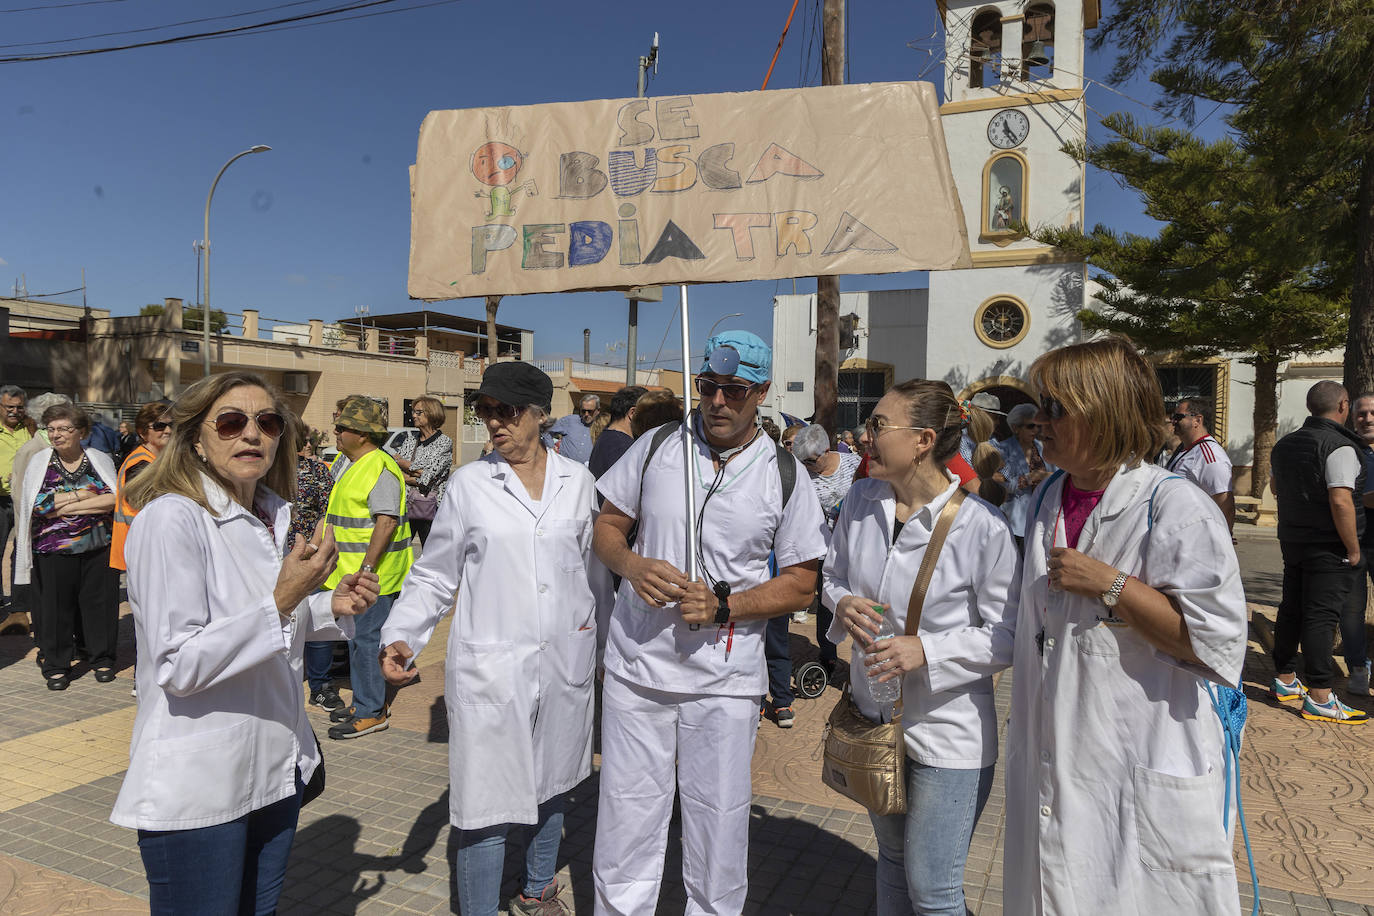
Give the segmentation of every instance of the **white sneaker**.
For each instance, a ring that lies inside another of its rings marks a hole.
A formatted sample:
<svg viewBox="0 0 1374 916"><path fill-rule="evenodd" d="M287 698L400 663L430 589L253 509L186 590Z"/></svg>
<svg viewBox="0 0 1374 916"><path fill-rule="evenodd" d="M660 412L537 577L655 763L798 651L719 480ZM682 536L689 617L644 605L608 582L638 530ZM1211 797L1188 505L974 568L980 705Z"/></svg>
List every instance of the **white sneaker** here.
<svg viewBox="0 0 1374 916"><path fill-rule="evenodd" d="M1354 668L1350 672L1346 693L1357 696L1370 696L1371 664L1368 660L1364 666Z"/></svg>
<svg viewBox="0 0 1374 916"><path fill-rule="evenodd" d="M808 618L808 613L804 610L794 612L792 618L794 623L803 624L807 622Z"/></svg>

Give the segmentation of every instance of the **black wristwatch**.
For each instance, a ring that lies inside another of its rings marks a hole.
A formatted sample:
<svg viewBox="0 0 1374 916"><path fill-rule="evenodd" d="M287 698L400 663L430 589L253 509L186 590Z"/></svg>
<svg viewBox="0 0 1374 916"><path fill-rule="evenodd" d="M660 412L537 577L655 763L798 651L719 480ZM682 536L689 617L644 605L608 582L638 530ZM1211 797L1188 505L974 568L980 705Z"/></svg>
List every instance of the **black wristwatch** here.
<svg viewBox="0 0 1374 916"><path fill-rule="evenodd" d="M717 608L714 622L719 625L724 625L730 622L730 607L728 601L731 591L730 585L723 581L716 581L713 590L717 598Z"/></svg>

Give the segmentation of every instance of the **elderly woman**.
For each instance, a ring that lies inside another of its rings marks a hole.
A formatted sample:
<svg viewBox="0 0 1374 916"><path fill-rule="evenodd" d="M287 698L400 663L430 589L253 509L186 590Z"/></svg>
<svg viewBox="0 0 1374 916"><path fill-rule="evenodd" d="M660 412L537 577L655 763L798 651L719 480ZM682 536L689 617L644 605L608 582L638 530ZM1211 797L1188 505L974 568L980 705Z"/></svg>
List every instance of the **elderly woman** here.
<svg viewBox="0 0 1374 916"><path fill-rule="evenodd" d="M564 913L555 877L566 793L590 774L593 677L597 644L597 600L591 579L595 483L588 469L541 444L541 427L547 424L553 389L550 377L526 362L506 362L489 365L471 398L494 443L494 454L460 468L449 480L451 497L440 505L431 534L434 541L414 567L381 632L383 673L393 685L413 679L412 663L429 642L439 619L452 608L455 613L447 644L446 685L450 748L450 818L457 830L456 881L461 911L468 916L496 916L507 837L517 825L529 827L522 892L509 903L511 913Z"/></svg>
<svg viewBox="0 0 1374 916"><path fill-rule="evenodd" d="M319 748L304 712L300 656L307 635L345 637L335 615L354 616L376 600L376 575L347 576L333 592L316 591L333 569L337 553L329 533L320 543L286 542L296 473L295 450L281 398L256 374L236 372L207 377L186 390L172 408L173 434L158 460L128 486L127 499L138 512L126 543L129 597L136 622L138 696L129 765L111 817L113 823L137 829L154 914L271 914L280 894L304 788L320 764Z"/></svg>
<svg viewBox="0 0 1374 916"><path fill-rule="evenodd" d="M405 476L407 484L407 505L413 505L416 495L433 497L436 503L442 500L453 461L454 444L450 437L439 431L445 420L444 405L435 398L426 396L415 400L412 406L413 419L420 435L406 437L396 451L395 457ZM422 546L426 541L433 523L432 519L412 517L410 521L411 528L419 536Z"/></svg>
<svg viewBox="0 0 1374 916"><path fill-rule="evenodd" d="M124 497L127 485L151 465L170 440L172 423L170 412L170 402L160 400L143 404L133 422L140 443L128 453L119 469L110 558L111 568L125 570L124 546L130 524L136 513Z"/></svg>
<svg viewBox="0 0 1374 916"><path fill-rule="evenodd" d="M36 583L39 606L37 640L43 675L50 690L60 691L68 688L79 625L97 682L108 683L114 679L118 610L118 577L110 568L111 523L115 500L116 473L109 455L95 449L85 450L80 443L91 427L87 412L67 402L47 408L40 419L52 444L29 457L16 503L16 584Z"/></svg>
<svg viewBox="0 0 1374 916"><path fill-rule="evenodd" d="M1018 544L1022 543L1025 534L1026 518L1035 488L1055 470L1044 460L1042 444L1036 439L1041 427L1036 418L1038 408L1031 404L1021 404L1012 408L1006 417L1012 435L995 443L1005 461L1002 473L1006 481L1007 497L1002 507L1010 523Z"/></svg>
<svg viewBox="0 0 1374 916"><path fill-rule="evenodd" d="M1053 350L1032 364L1029 377L1041 393L1038 421L1046 459L1063 469L1042 485L1030 512L1021 575L1006 775L1007 799L1004 894L1028 913L1237 913L1239 909L1228 824L1223 822L1224 732L1211 702L1209 683L1236 686L1240 678L1247 640L1246 609L1236 557L1224 516L1205 492L1148 462L1160 447L1162 396L1154 369L1122 338L1108 338Z"/></svg>
<svg viewBox="0 0 1374 916"><path fill-rule="evenodd" d="M792 438L791 451L808 471L828 527L832 530L839 513L842 502L854 481L861 459L858 454L837 452L831 449L829 436L824 427L817 424L811 424L799 429ZM818 576L818 598L814 605L816 612L817 638L820 662L832 678L838 666L835 644L826 636L832 622L832 612L819 588L820 584ZM805 619L804 613L793 618L799 622Z"/></svg>
<svg viewBox="0 0 1374 916"><path fill-rule="evenodd" d="M841 507L824 570L825 595L836 611L829 635L836 641L855 638L850 677L855 704L873 721L891 719L892 707L874 700L869 681L901 680L902 720L906 753L907 813L870 816L878 842L877 914L964 914L963 873L973 829L990 792L997 752L997 723L991 676L1011 663L1016 611L1012 593L1016 567L1015 545L998 511L976 499L962 499L958 478L944 467L958 449L963 422L959 403L945 382L915 380L897 385L881 398L869 420L869 478L855 483ZM954 498L954 519L936 561L915 635L901 635L873 644L884 616L897 634L905 634L910 597L938 519Z"/></svg>

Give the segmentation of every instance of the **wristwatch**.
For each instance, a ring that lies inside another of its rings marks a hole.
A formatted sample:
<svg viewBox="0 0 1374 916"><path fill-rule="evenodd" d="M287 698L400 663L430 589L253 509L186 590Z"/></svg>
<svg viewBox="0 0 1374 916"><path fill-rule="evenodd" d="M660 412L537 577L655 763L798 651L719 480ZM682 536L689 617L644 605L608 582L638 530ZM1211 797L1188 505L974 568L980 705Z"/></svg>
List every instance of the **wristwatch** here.
<svg viewBox="0 0 1374 916"><path fill-rule="evenodd" d="M371 564L363 564L360 568L360 572L369 573L375 573L375 566Z"/></svg>
<svg viewBox="0 0 1374 916"><path fill-rule="evenodd" d="M713 591L717 599L717 607L714 622L718 625L724 625L730 622L730 607L728 602L731 592L731 588L729 584L723 581L717 581L714 586Z"/></svg>
<svg viewBox="0 0 1374 916"><path fill-rule="evenodd" d="M1118 604L1120 596L1126 583L1130 576L1125 573L1119 573L1108 590L1101 595L1100 599L1106 607L1113 608Z"/></svg>

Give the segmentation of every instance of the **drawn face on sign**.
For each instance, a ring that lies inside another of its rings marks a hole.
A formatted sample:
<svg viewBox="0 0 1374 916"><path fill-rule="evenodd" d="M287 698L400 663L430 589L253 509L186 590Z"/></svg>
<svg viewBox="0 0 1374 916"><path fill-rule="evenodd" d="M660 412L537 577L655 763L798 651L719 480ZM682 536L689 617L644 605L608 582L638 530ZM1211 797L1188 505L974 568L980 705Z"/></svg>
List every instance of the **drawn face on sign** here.
<svg viewBox="0 0 1374 916"><path fill-rule="evenodd" d="M472 172L479 182L492 187L508 185L514 181L523 163L523 157L520 151L506 143L498 141L490 141L477 148L472 157L471 164Z"/></svg>

